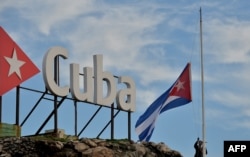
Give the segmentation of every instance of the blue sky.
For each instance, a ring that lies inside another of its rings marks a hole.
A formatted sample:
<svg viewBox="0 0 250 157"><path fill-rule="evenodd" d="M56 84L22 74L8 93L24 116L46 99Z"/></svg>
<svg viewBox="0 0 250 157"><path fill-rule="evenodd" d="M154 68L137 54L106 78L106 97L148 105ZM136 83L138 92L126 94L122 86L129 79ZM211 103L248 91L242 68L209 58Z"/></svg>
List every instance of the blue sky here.
<svg viewBox="0 0 250 157"><path fill-rule="evenodd" d="M55 1L45 0L41 1L23 0L25 1L2 0L0 7L0 24L41 70L43 56L51 46L61 46L69 50L69 59L63 61L60 72L62 85L69 83L69 63L78 63L82 67L93 66L92 55L97 54L103 54L104 70L119 76L130 76L136 82L136 111L132 115L132 139L136 142L138 138L134 130L134 126L138 118L153 101L172 85L188 62L192 62L192 85L193 101L187 105L168 111L160 115L153 135L151 140L157 143L162 141L171 148L180 151L183 156L192 156L194 152L193 145L197 137L201 137L201 103L199 25L199 7L203 8L204 67L205 83L206 136L208 151L208 156L215 157L223 156L223 140L249 140L250 122L249 92L250 50L250 20L249 2L245 0L238 1L234 0L226 1L205 0L201 1L195 0L186 1L182 0L176 1L165 0L147 1L128 0L121 2L109 0L91 0L81 1L75 0L69 1L65 0ZM52 109L54 104L44 100L22 128L22 134L27 135L35 133ZM66 101L59 110L59 127L65 130L69 134L74 134L74 110L72 101ZM13 90L3 96L3 122L15 123L15 91ZM106 124L109 119L109 110L104 109L84 133L81 137L95 137ZM21 90L21 122L40 96L41 95ZM98 107L88 104L78 104L79 131ZM116 121L115 138L126 138L126 114L118 114ZM22 86L40 90L45 90L41 72L34 77L23 83ZM53 129L53 120L51 120L44 129ZM109 139L109 129L100 137Z"/></svg>

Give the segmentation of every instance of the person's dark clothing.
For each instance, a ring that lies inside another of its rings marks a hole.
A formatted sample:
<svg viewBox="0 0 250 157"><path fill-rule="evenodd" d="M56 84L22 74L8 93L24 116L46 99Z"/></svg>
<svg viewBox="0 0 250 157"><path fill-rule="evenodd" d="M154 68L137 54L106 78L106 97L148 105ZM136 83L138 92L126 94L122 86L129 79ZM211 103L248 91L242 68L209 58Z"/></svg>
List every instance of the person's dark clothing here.
<svg viewBox="0 0 250 157"><path fill-rule="evenodd" d="M199 141L199 138L198 138L194 145L195 151L196 151L194 157L203 157L203 152L202 154L203 150L203 143L200 139ZM206 149L206 153L207 155L207 151Z"/></svg>

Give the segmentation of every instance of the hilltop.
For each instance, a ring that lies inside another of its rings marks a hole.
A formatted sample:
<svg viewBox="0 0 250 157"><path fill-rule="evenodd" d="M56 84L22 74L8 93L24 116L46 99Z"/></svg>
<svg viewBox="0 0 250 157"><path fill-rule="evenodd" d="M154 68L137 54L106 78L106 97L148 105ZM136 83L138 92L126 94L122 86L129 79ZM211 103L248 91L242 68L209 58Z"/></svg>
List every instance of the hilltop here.
<svg viewBox="0 0 250 157"><path fill-rule="evenodd" d="M138 143L125 139L115 140L93 139L88 138L84 138L77 140L70 140L50 138L32 137L11 137L7 138L0 138L0 156L3 157L182 157L182 155L177 151L171 149L163 143L145 142Z"/></svg>

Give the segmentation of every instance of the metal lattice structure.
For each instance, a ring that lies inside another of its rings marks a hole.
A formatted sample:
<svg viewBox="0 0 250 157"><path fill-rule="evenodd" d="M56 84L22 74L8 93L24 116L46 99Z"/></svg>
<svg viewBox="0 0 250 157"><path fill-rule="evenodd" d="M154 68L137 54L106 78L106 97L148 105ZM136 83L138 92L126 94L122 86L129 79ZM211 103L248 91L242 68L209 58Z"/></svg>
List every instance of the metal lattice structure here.
<svg viewBox="0 0 250 157"><path fill-rule="evenodd" d="M41 102L43 100L47 100L53 103L54 104L54 108L47 117L38 129L32 136L41 134L42 129L43 129L52 117L54 117L54 132L56 133L58 129L58 109L61 107L65 100L71 100L74 107L74 136L75 136L79 137L85 130L93 120L100 111L100 110L104 108L108 108L110 111L110 119L108 122L96 137L99 138L106 129L110 126L110 139L114 139L114 131L115 125L114 121L117 116L120 112L120 111L127 112L127 128L128 133L127 137L130 141L131 139L131 111L123 111L116 107L114 103L109 106L104 106L96 104L91 103L86 101L81 101L74 99L70 96L62 97L55 95L51 94L45 87L45 90L43 91L38 90L20 86L16 86L16 113L15 117L16 121L15 124L21 127L25 125L25 124L32 114L37 108ZM34 92L40 94L39 98L25 117L20 124L20 96L22 92L22 90L25 90L29 92ZM77 114L78 110L77 107L79 103L86 103L99 106L94 113L80 131L78 133L78 118ZM54 72L54 76L55 82L59 85L59 57L55 58ZM0 96L0 123L2 123L2 96ZM45 96L49 96L53 98L52 99L47 97ZM79 74L79 78L82 74Z"/></svg>

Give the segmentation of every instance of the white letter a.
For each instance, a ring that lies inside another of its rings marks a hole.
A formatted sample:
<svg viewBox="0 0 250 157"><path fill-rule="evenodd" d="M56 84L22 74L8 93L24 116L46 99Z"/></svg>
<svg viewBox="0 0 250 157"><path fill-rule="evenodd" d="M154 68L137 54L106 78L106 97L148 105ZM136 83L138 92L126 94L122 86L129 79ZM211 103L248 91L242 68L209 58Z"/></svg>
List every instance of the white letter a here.
<svg viewBox="0 0 250 157"><path fill-rule="evenodd" d="M233 145L230 145L229 150L228 148L228 152L232 152L230 151L234 152L234 149Z"/></svg>

